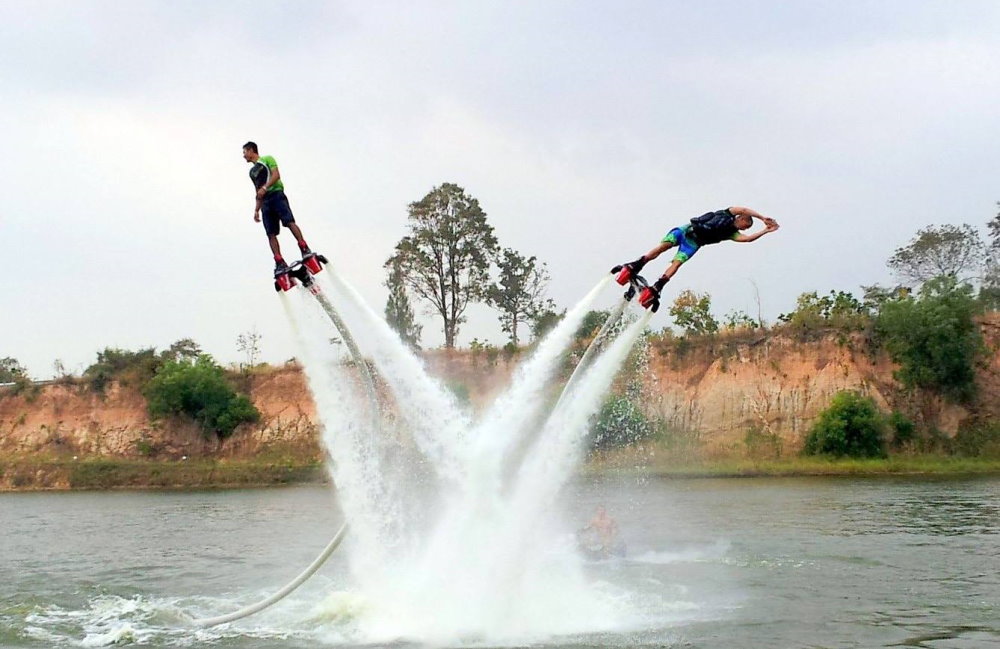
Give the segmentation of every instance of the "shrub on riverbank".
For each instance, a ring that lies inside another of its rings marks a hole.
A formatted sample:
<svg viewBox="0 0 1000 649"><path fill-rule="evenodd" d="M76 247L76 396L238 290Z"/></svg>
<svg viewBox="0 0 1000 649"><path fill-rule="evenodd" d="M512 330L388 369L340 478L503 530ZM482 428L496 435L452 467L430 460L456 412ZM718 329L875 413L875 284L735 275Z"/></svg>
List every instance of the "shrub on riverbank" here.
<svg viewBox="0 0 1000 649"><path fill-rule="evenodd" d="M595 450L625 446L648 439L656 433L656 425L642 411L634 402L625 397L617 396L612 396L603 405L591 430L590 441L590 450Z"/></svg>
<svg viewBox="0 0 1000 649"><path fill-rule="evenodd" d="M996 459L1000 460L1000 422L992 421L976 422L961 427L952 442L952 448L955 455L966 457L976 457Z"/></svg>
<svg viewBox="0 0 1000 649"><path fill-rule="evenodd" d="M886 431L885 417L881 414L872 399L851 391L842 391L835 395L829 407L821 413L806 438L803 450L804 455L828 455L836 457L854 457L858 458L886 456L884 440Z"/></svg>
<svg viewBox="0 0 1000 649"><path fill-rule="evenodd" d="M183 415L195 419L206 433L213 433L222 438L229 436L239 423L259 421L260 414L247 397L236 393L226 379L225 371L208 355L201 355L194 363L183 360L174 360L166 362L148 383L144 391L150 415L155 418L173 415Z"/></svg>

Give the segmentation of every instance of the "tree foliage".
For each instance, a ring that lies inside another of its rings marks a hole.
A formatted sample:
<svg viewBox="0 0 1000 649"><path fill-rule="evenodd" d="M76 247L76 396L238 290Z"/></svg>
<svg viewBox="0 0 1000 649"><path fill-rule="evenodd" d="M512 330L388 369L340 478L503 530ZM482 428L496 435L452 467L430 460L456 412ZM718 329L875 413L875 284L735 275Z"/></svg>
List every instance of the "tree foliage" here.
<svg viewBox="0 0 1000 649"><path fill-rule="evenodd" d="M788 323L795 332L802 335L832 329L843 331L861 330L869 321L868 310L865 305L847 291L831 291L822 297L816 292L803 293L798 297L795 311L778 316L779 321Z"/></svg>
<svg viewBox="0 0 1000 649"><path fill-rule="evenodd" d="M862 306L867 314L873 317L877 317L884 305L892 301L903 299L910 295L913 291L909 288L901 285L891 288L887 288L876 284L872 285L862 286L863 291Z"/></svg>
<svg viewBox="0 0 1000 649"><path fill-rule="evenodd" d="M960 456L1000 459L1000 421L994 420L975 420L961 426L951 444L953 453Z"/></svg>
<svg viewBox="0 0 1000 649"><path fill-rule="evenodd" d="M641 410L632 400L621 396L613 396L605 401L591 429L589 441L591 450L614 448L628 445L652 437L656 432L656 426Z"/></svg>
<svg viewBox="0 0 1000 649"><path fill-rule="evenodd" d="M686 335L703 335L716 333L719 328L719 323L711 314L711 299L708 293L698 294L691 290L687 289L678 294L673 303L669 312L673 316L675 324L683 329Z"/></svg>
<svg viewBox="0 0 1000 649"><path fill-rule="evenodd" d="M565 310L558 312L551 308L546 308L532 316L531 326L533 338L537 340L543 337L550 331L555 328L565 315Z"/></svg>
<svg viewBox="0 0 1000 649"><path fill-rule="evenodd" d="M188 360L192 361L198 358L202 353L200 346L191 338L185 338L172 343L168 349L158 353L154 347L146 348L135 351L118 348L106 348L97 354L97 361L84 370L83 377L89 387L95 392L102 393L111 382L116 380L123 384L142 388L152 379L165 362Z"/></svg>
<svg viewBox="0 0 1000 649"><path fill-rule="evenodd" d="M238 394L227 381L224 370L207 354L202 354L196 361L180 360L166 361L144 390L150 415L155 418L174 415L185 415L196 421L206 434L213 433L223 438L229 436L240 423L257 421L261 415L246 396Z"/></svg>
<svg viewBox="0 0 1000 649"><path fill-rule="evenodd" d="M165 360L187 360L192 361L197 359L203 352L200 346L192 338L185 338L172 343L168 349L161 353L161 357Z"/></svg>
<svg viewBox="0 0 1000 649"><path fill-rule="evenodd" d="M885 445L886 421L872 399L852 391L841 391L834 396L829 407L821 413L806 437L803 453L807 455L823 455L857 457L886 457Z"/></svg>
<svg viewBox="0 0 1000 649"><path fill-rule="evenodd" d="M759 321L753 318L743 310L735 309L729 312L724 316L723 323L724 328L731 330L742 329L756 329L760 327Z"/></svg>
<svg viewBox="0 0 1000 649"><path fill-rule="evenodd" d="M526 257L511 248L505 248L498 258L499 276L498 281L487 289L486 296L488 303L499 311L499 319L502 331L509 334L511 343L516 347L519 343L518 329L523 324L528 324L535 318L546 311L552 311L555 304L544 296L550 278L546 264L538 262L536 256Z"/></svg>
<svg viewBox="0 0 1000 649"><path fill-rule="evenodd" d="M468 304L482 299L488 284L488 270L496 254L497 240L478 201L455 184L446 183L432 189L425 197L409 205L408 234L396 246L394 253L384 266L398 265L406 286L417 296L430 303L431 308L442 318L446 349L453 347Z"/></svg>
<svg viewBox="0 0 1000 649"><path fill-rule="evenodd" d="M27 370L20 364L18 360L12 357L0 358L0 383L12 383L21 381L27 378Z"/></svg>
<svg viewBox="0 0 1000 649"><path fill-rule="evenodd" d="M918 298L908 296L884 304L876 322L876 330L893 359L900 367L895 376L906 386L934 390L955 401L966 401L975 394L975 365L984 348L981 332L973 318L982 310L969 284L960 284L952 277L945 276L929 281L921 290Z"/></svg>
<svg viewBox="0 0 1000 649"><path fill-rule="evenodd" d="M985 247L976 229L967 223L960 226L950 225L930 226L918 231L915 237L905 246L897 249L887 262L891 270L901 279L921 284L937 277L950 276L962 281L977 277L985 259Z"/></svg>
<svg viewBox="0 0 1000 649"><path fill-rule="evenodd" d="M124 384L140 386L144 385L152 378L163 363L163 357L157 354L155 348L146 348L135 351L109 347L97 353L97 361L84 370L83 376L90 388L95 392L103 393L105 389L113 380L117 380Z"/></svg>
<svg viewBox="0 0 1000 649"><path fill-rule="evenodd" d="M413 349L420 349L419 344L422 326L417 323L407 292L405 283L400 266L394 263L389 265L389 270L385 285L390 290L385 307L385 315L386 321L392 329L396 331L402 340Z"/></svg>
<svg viewBox="0 0 1000 649"><path fill-rule="evenodd" d="M989 237L981 294L985 307L992 309L1000 309L1000 212L987 224Z"/></svg>
<svg viewBox="0 0 1000 649"><path fill-rule="evenodd" d="M610 315L610 311L604 310L591 310L586 313L573 337L577 343L585 341L597 334L601 327Z"/></svg>

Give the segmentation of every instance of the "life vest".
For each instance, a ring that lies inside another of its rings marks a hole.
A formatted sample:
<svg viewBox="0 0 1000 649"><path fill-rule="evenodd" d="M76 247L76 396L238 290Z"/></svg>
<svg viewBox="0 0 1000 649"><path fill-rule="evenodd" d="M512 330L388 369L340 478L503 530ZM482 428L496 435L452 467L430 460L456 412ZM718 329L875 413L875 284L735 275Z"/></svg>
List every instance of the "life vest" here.
<svg viewBox="0 0 1000 649"><path fill-rule="evenodd" d="M698 244L703 245L713 244L729 239L739 231L735 224L735 216L727 209L707 213L691 219L692 231Z"/></svg>
<svg viewBox="0 0 1000 649"><path fill-rule="evenodd" d="M253 163L249 172L250 178L256 190L264 186L270 177L270 170L264 163L259 160Z"/></svg>

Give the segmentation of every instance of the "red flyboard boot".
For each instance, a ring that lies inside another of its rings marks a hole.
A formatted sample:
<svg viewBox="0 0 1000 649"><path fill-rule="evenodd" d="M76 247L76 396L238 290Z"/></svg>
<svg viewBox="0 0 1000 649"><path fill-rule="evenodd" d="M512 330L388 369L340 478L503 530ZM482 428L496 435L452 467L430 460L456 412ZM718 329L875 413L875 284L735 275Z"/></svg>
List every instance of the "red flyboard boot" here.
<svg viewBox="0 0 1000 649"><path fill-rule="evenodd" d="M639 304L644 308L649 308L655 304L657 304L659 299L659 295L657 291L651 287L644 287L639 294Z"/></svg>
<svg viewBox="0 0 1000 649"><path fill-rule="evenodd" d="M291 273L290 269L284 261L279 259L276 264L274 275L274 283L276 291L289 291L292 287L296 286L296 282Z"/></svg>
<svg viewBox="0 0 1000 649"><path fill-rule="evenodd" d="M288 291L296 285L295 279L288 273L284 273L275 277L275 289L278 291Z"/></svg>
<svg viewBox="0 0 1000 649"><path fill-rule="evenodd" d="M621 265L617 265L611 269L611 273L616 274L616 282L623 286L628 285L641 270L646 262L644 255L635 261Z"/></svg>
<svg viewBox="0 0 1000 649"><path fill-rule="evenodd" d="M320 256L315 253L309 253L303 257L302 264L314 275L322 271L322 265L320 261Z"/></svg>

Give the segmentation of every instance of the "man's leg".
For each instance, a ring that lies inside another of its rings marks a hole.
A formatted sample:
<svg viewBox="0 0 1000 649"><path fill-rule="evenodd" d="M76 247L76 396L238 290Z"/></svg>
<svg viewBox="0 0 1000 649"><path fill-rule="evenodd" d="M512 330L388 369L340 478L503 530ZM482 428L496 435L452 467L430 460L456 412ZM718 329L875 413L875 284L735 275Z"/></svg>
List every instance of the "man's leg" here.
<svg viewBox="0 0 1000 649"><path fill-rule="evenodd" d="M658 280L654 283L654 287L657 291L661 291L664 286L678 271L682 264L689 260L698 250L698 245L686 237L686 229L678 228L669 233L664 242L668 248L672 245L676 245L678 250L670 264Z"/></svg>
<svg viewBox="0 0 1000 649"><path fill-rule="evenodd" d="M303 255L309 252L308 246L304 239L301 230L296 223L287 197L282 193L277 203L277 209L280 210L280 218L281 222L286 228L292 232Z"/></svg>
<svg viewBox="0 0 1000 649"><path fill-rule="evenodd" d="M646 265L650 261L656 258L665 251L677 245L679 240L682 240L683 234L680 228L674 228L663 238L659 244L647 253L636 260L622 265L613 267L611 272L616 273L623 268L627 268L632 275L637 275Z"/></svg>
<svg viewBox="0 0 1000 649"><path fill-rule="evenodd" d="M268 235L268 240L271 251L274 256L276 260L281 258L280 246L277 235Z"/></svg>
<svg viewBox="0 0 1000 649"><path fill-rule="evenodd" d="M614 267L611 272L615 273L623 267L629 268L633 274L638 274L645 266L648 262L656 258L666 250L677 244L671 241L664 241L644 255L632 262Z"/></svg>
<svg viewBox="0 0 1000 649"><path fill-rule="evenodd" d="M673 242L666 241L661 243L644 255L647 262L657 258L661 254L675 245L675 243Z"/></svg>
<svg viewBox="0 0 1000 649"><path fill-rule="evenodd" d="M295 236L295 240L299 242L299 248L305 245L306 240L302 235L302 230L300 230L298 225L293 221L287 225L288 229L292 231L292 234Z"/></svg>
<svg viewBox="0 0 1000 649"><path fill-rule="evenodd" d="M280 224L271 204L270 205L266 200L262 206L262 222L268 238L268 243L278 269L285 263L282 258L278 238L280 231Z"/></svg>
<svg viewBox="0 0 1000 649"><path fill-rule="evenodd" d="M662 276L668 280L672 278L679 269L684 262L680 260L675 259L668 267Z"/></svg>
<svg viewBox="0 0 1000 649"><path fill-rule="evenodd" d="M286 227L291 231L297 242L300 250L304 251L308 250L308 246L300 229L295 222L290 222Z"/></svg>

